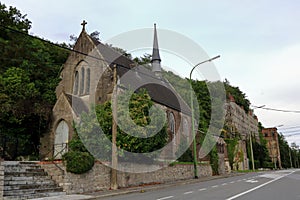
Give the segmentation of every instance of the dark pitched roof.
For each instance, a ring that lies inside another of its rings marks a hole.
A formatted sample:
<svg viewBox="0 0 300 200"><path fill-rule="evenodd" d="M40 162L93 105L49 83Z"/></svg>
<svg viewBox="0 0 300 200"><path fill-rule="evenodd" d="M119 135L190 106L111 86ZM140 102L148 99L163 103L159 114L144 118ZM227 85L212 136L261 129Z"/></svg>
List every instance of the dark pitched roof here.
<svg viewBox="0 0 300 200"><path fill-rule="evenodd" d="M189 107L182 99L168 81L167 81L154 75L156 74L145 67L138 67L132 68L136 65L134 62L125 56L106 45L105 45L100 42L95 40L91 36L91 38L101 54L110 67L112 68L115 63L117 66L117 73L120 78L120 85L125 88L129 89L130 87L132 90L132 86L139 86L141 87L135 88L135 92L142 88L146 89L154 102L158 103L183 113L190 115L191 111Z"/></svg>
<svg viewBox="0 0 300 200"><path fill-rule="evenodd" d="M69 103L72 107L73 110L77 116L79 116L84 112L88 113L88 108L81 98L73 95L71 94L65 94L66 97Z"/></svg>

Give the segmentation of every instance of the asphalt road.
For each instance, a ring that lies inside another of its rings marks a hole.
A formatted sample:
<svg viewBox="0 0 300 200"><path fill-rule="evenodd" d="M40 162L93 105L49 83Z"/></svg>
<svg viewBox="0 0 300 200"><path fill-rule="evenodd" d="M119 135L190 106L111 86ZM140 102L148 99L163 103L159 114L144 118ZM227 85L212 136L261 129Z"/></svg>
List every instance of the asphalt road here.
<svg viewBox="0 0 300 200"><path fill-rule="evenodd" d="M207 200L235 200L233 199L245 200L300 200L300 170L294 169L289 170L271 171L267 172L253 173L233 177L211 180L209 181L177 186L151 191L147 191L144 193L135 193L105 198L105 200L202 200L200 199Z"/></svg>

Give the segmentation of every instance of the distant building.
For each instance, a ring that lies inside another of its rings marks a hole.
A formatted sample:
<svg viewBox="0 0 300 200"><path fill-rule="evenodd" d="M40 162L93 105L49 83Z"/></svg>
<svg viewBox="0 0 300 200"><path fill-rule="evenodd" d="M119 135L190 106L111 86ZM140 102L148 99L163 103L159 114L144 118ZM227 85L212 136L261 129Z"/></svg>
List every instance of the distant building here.
<svg viewBox="0 0 300 200"><path fill-rule="evenodd" d="M278 135L277 128L275 127L271 128L264 128L262 131L262 133L267 142L267 148L269 152L269 155L271 159L274 164L275 168L280 167L278 168L282 168L281 161L279 145L278 139Z"/></svg>
<svg viewBox="0 0 300 200"><path fill-rule="evenodd" d="M250 133L254 136L255 136L256 140L259 141L258 124L258 119L253 113L251 110L247 113L245 112L244 108L243 108L236 104L233 96L230 96L228 101L227 101L225 105L226 107L226 122L229 127L230 131L230 133L234 135L239 134L241 134L240 135L243 141L244 140L248 138Z"/></svg>
<svg viewBox="0 0 300 200"><path fill-rule="evenodd" d="M230 95L225 105L226 114L225 117L225 123L226 129L225 137L236 137L240 136L241 139L238 144L237 151L237 156L235 159L236 163L233 165L237 168L243 170L249 169L249 162L247 156L247 149L246 142L249 138L250 134L256 138L256 141L259 141L258 124L258 120L251 110L247 114L242 107L236 104L234 97Z"/></svg>

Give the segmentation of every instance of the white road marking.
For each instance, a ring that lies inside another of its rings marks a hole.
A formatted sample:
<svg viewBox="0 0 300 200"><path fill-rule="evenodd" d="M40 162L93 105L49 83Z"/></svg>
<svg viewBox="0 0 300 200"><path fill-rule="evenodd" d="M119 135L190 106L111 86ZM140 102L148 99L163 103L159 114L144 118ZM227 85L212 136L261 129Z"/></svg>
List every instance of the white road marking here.
<svg viewBox="0 0 300 200"><path fill-rule="evenodd" d="M283 175L267 182L260 185L244 192L238 194L234 196L228 198L225 200L232 200L244 195L251 192L256 190L260 188L273 182L285 177L295 172L296 171L293 171L285 175Z"/></svg>
<svg viewBox="0 0 300 200"><path fill-rule="evenodd" d="M206 188L203 188L199 189L199 191L204 191L208 189Z"/></svg>
<svg viewBox="0 0 300 200"><path fill-rule="evenodd" d="M241 182L243 180L239 180L236 182Z"/></svg>
<svg viewBox="0 0 300 200"><path fill-rule="evenodd" d="M220 186L217 185L213 185L215 186L212 186L212 188L216 188Z"/></svg>
<svg viewBox="0 0 300 200"><path fill-rule="evenodd" d="M190 194L194 192L192 191L188 191L190 192L186 192L183 194Z"/></svg>
<svg viewBox="0 0 300 200"><path fill-rule="evenodd" d="M169 199L175 197L173 196L166 196L168 197L163 197L156 200L164 200Z"/></svg>
<svg viewBox="0 0 300 200"><path fill-rule="evenodd" d="M226 183L221 184L224 186L228 184Z"/></svg>
<svg viewBox="0 0 300 200"><path fill-rule="evenodd" d="M235 183L235 181L231 181L230 183Z"/></svg>
<svg viewBox="0 0 300 200"><path fill-rule="evenodd" d="M259 181L252 179L248 180L245 182L252 183L257 183Z"/></svg>

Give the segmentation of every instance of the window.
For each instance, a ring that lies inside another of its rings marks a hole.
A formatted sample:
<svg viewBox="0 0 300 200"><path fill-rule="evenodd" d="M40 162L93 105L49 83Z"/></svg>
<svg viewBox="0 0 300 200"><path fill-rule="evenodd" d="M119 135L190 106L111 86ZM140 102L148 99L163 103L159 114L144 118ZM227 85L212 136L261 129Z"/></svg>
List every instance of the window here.
<svg viewBox="0 0 300 200"><path fill-rule="evenodd" d="M85 94L90 94L90 68L87 68L86 81L85 90Z"/></svg>
<svg viewBox="0 0 300 200"><path fill-rule="evenodd" d="M76 95L78 94L79 78L79 75L77 70L75 73L75 77L74 90L73 94Z"/></svg>
<svg viewBox="0 0 300 200"><path fill-rule="evenodd" d="M80 95L83 95L84 93L84 89L85 75L85 70L83 66L81 69L80 85Z"/></svg>
<svg viewBox="0 0 300 200"><path fill-rule="evenodd" d="M169 128L173 136L173 139L172 140L174 145L176 145L176 141L175 126L175 120L174 116L172 112L170 112L169 115Z"/></svg>
<svg viewBox="0 0 300 200"><path fill-rule="evenodd" d="M82 61L83 62L80 62L76 68L74 82L73 94L76 95L86 95L90 94L90 86L91 72L89 67L87 63Z"/></svg>
<svg viewBox="0 0 300 200"><path fill-rule="evenodd" d="M189 137L190 133L189 129L188 120L185 118L184 117L183 124L183 134L188 137Z"/></svg>
<svg viewBox="0 0 300 200"><path fill-rule="evenodd" d="M173 113L170 113L169 116L169 126L170 130L174 135L175 133L175 119Z"/></svg>

